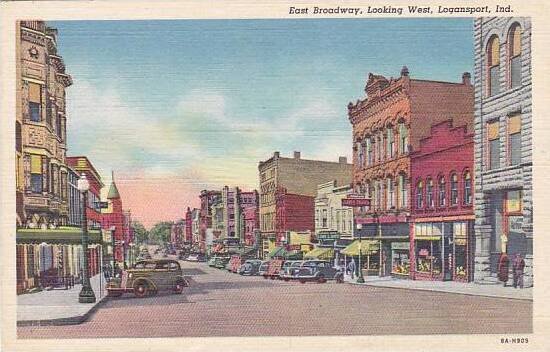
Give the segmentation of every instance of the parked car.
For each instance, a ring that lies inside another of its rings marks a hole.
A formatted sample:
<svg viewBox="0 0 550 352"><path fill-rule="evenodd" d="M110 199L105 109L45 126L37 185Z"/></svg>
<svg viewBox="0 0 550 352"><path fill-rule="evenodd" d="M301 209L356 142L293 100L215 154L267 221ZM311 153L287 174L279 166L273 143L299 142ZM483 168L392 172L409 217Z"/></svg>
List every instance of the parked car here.
<svg viewBox="0 0 550 352"><path fill-rule="evenodd" d="M262 263L262 261L257 259L249 259L251 260L246 260L241 266L239 269L239 274L245 276L254 276L259 274L259 269Z"/></svg>
<svg viewBox="0 0 550 352"><path fill-rule="evenodd" d="M139 261L130 269L125 270L120 278L110 280L106 288L109 296L115 297L120 296L124 293L133 293L137 297L144 297L150 294L154 294L160 291L171 291L177 294L182 294L184 287L189 286L189 282L183 275L181 267L177 261L173 260L160 260L149 260Z"/></svg>
<svg viewBox="0 0 550 352"><path fill-rule="evenodd" d="M185 260L194 262L198 262L199 260L199 255L197 254L189 254Z"/></svg>
<svg viewBox="0 0 550 352"><path fill-rule="evenodd" d="M300 267L304 262L303 260L297 260L293 261L286 261L283 265L282 269L280 271L279 278L285 281L289 281L292 277L292 273L293 269Z"/></svg>
<svg viewBox="0 0 550 352"><path fill-rule="evenodd" d="M214 256L213 258L212 256L208 262L208 264L209 266L221 269L224 268L229 261L229 257L222 257Z"/></svg>
<svg viewBox="0 0 550 352"><path fill-rule="evenodd" d="M335 280L339 283L342 283L344 279L344 274L342 269L333 267L329 261L317 260L309 260L303 262L301 266L293 269L291 279L297 280L302 283L305 283L309 281L315 281L320 283L324 283L328 280Z"/></svg>
<svg viewBox="0 0 550 352"><path fill-rule="evenodd" d="M266 279L270 279L274 280L274 279L278 278L279 272L284 262L284 260L278 259L273 259L268 262L268 267L266 271L262 276Z"/></svg>
<svg viewBox="0 0 550 352"><path fill-rule="evenodd" d="M258 269L258 274L256 275L263 276L267 273L267 271L269 266L269 262L267 261L262 261Z"/></svg>

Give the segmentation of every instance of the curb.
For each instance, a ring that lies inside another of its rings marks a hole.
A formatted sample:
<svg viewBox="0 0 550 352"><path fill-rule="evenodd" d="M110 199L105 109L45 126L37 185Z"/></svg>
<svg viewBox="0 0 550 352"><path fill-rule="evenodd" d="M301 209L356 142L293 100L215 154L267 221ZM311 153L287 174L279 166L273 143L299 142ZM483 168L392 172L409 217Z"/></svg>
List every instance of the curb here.
<svg viewBox="0 0 550 352"><path fill-rule="evenodd" d="M105 303L107 296L104 296L92 307L84 314L71 317L58 318L54 319L30 320L21 320L17 321L17 327L34 326L54 326L71 325L75 325L80 324L84 322L92 315Z"/></svg>
<svg viewBox="0 0 550 352"><path fill-rule="evenodd" d="M493 298L514 300L527 301L533 302L533 298L528 298L506 297L501 296L486 294L480 294L459 292L445 291L432 289L422 288L418 288L400 287L386 286L366 283L360 284L362 283L345 282L352 285L367 286L379 288L395 289L402 290L422 291L429 292L435 292L462 295Z"/></svg>

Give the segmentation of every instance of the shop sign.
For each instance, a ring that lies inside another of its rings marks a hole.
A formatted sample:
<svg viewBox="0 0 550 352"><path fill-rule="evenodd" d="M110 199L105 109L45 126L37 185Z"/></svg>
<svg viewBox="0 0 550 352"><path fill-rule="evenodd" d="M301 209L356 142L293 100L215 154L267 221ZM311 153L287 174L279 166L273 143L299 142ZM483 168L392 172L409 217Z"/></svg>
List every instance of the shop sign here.
<svg viewBox="0 0 550 352"><path fill-rule="evenodd" d="M410 249L409 244L408 242L392 242L391 244L391 248L394 250L408 250Z"/></svg>
<svg viewBox="0 0 550 352"><path fill-rule="evenodd" d="M323 241L332 241L339 240L340 238L340 233L336 232L326 232L324 233L319 233L317 237L318 237L318 240Z"/></svg>
<svg viewBox="0 0 550 352"><path fill-rule="evenodd" d="M359 207L370 206L370 200L369 198L349 197L348 198L344 198L340 201L342 206L353 207Z"/></svg>
<svg viewBox="0 0 550 352"><path fill-rule="evenodd" d="M421 256L427 256L429 255L429 251L426 249L420 249L419 254Z"/></svg>
<svg viewBox="0 0 550 352"><path fill-rule="evenodd" d="M300 251L301 249L301 245L299 244L295 245L290 245L288 246L289 250L294 251Z"/></svg>

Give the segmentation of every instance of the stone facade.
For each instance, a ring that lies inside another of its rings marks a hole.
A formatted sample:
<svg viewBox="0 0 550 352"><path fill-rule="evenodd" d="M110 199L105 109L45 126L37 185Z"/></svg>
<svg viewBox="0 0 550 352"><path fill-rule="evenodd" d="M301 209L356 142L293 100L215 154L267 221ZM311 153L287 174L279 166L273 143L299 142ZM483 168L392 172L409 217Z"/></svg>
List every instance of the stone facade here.
<svg viewBox="0 0 550 352"><path fill-rule="evenodd" d="M476 19L474 23L475 67L475 217L476 252L475 257L475 281L480 283L496 281L496 273L500 254L506 251L511 258L518 252L522 254L526 262L524 282L526 286L533 286L533 267L532 160L531 73L531 21L527 18L486 17Z"/></svg>
<svg viewBox="0 0 550 352"><path fill-rule="evenodd" d="M42 21L18 21L16 33L16 73L17 77L16 138L16 146L17 212L17 222L19 227L42 228L49 228L67 224L69 215L68 202L68 172L65 158L66 154L66 116L65 89L72 84L72 79L65 71L65 66L57 51L57 30L49 27Z"/></svg>
<svg viewBox="0 0 550 352"><path fill-rule="evenodd" d="M317 194L315 198L315 234L317 238L322 233L337 232L342 239L351 239L353 236L353 208L342 206L342 200L352 193L352 189L349 184L340 186L334 180L329 182L318 185Z"/></svg>
<svg viewBox="0 0 550 352"><path fill-rule="evenodd" d="M317 186L322 183L335 180L340 184L348 184L351 178L352 165L348 163L345 157L340 157L338 162L332 162L302 159L299 151L294 153L294 158L281 157L279 152L275 152L273 156L267 160L259 163L260 189L260 227L263 246L263 253L269 252L269 243L273 244L276 240L276 232L284 234L285 231L301 231L301 229L286 227L277 224L277 218L282 219L288 218L277 208L277 195L283 192L288 195L309 197L311 205L311 223L301 227L306 227L313 232L314 228L313 220L313 200L317 192ZM284 203L284 199L280 199L280 204ZM287 196L289 202L292 196ZM290 203L295 203L293 199Z"/></svg>

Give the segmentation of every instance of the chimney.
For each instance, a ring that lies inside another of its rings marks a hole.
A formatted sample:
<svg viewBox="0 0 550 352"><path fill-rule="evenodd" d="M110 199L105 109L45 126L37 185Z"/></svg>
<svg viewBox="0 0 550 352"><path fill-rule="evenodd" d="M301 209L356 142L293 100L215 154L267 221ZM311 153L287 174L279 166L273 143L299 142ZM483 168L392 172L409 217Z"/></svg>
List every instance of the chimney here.
<svg viewBox="0 0 550 352"><path fill-rule="evenodd" d="M347 162L347 157L343 156L340 156L339 159L339 163L342 164L346 164Z"/></svg>
<svg viewBox="0 0 550 352"><path fill-rule="evenodd" d="M294 159L300 159L301 155L300 151L294 151Z"/></svg>
<svg viewBox="0 0 550 352"><path fill-rule="evenodd" d="M468 72L464 72L462 76L462 83L465 85L471 85L471 74Z"/></svg>
<svg viewBox="0 0 550 352"><path fill-rule="evenodd" d="M275 158L279 158L280 156L280 152L279 151L275 151L273 157Z"/></svg>

